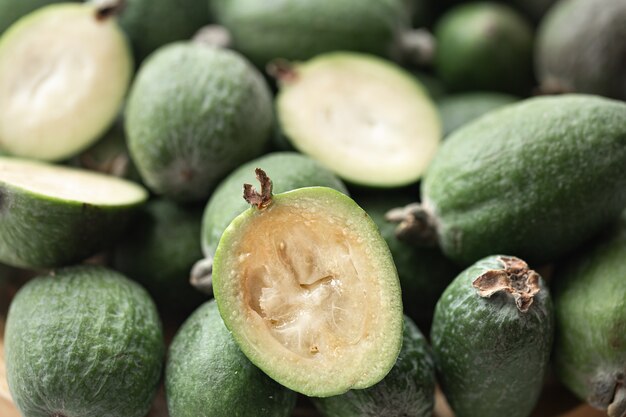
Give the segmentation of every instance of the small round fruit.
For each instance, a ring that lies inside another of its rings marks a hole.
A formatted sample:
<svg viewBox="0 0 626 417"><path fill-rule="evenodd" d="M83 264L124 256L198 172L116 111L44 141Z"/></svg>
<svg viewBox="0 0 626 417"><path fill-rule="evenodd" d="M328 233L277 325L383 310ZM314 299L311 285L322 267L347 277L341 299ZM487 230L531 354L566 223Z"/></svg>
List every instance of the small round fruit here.
<svg viewBox="0 0 626 417"><path fill-rule="evenodd" d="M441 129L437 109L426 91L415 77L392 63L373 56L344 52L321 55L305 63L297 63L279 69L280 92L277 98L277 114L283 133L299 151L312 157L347 181L361 185L376 187L393 187L411 184L419 179L433 157L440 141Z"/></svg>
<svg viewBox="0 0 626 417"><path fill-rule="evenodd" d="M132 182L79 169L5 157L0 157L0 262L15 266L29 268L45 268L66 265L79 261L106 247L120 237L135 211L148 199L148 193L144 188Z"/></svg>
<svg viewBox="0 0 626 417"><path fill-rule="evenodd" d="M247 201L255 205L235 218L223 234L216 252L213 273L214 292L222 317L244 354L257 366L280 384L305 395L322 397L342 394L352 388L367 388L379 382L392 369L401 348L403 319L401 296L397 273L389 249L369 216L348 197L334 189L323 187L303 188L272 196L271 183L261 170L256 171L262 186L260 194L247 185L244 192Z"/></svg>
<svg viewBox="0 0 626 417"><path fill-rule="evenodd" d="M64 3L47 6L24 17L9 28L0 39L0 147L9 153L17 156L43 160L60 160L71 157L97 140L113 122L120 109L132 75L133 65L129 46L123 33L109 10L90 3Z"/></svg>
<svg viewBox="0 0 626 417"><path fill-rule="evenodd" d="M270 91L262 75L240 55L234 52L189 42L179 42L162 47L143 63L132 87L126 111L126 129L131 156L146 184L155 192L181 201L196 201L206 199L220 180L241 164L260 155L268 142L272 127L273 117Z"/></svg>
<svg viewBox="0 0 626 417"><path fill-rule="evenodd" d="M161 326L154 304L145 290L118 273L101 267L81 266L57 271L53 274L32 280L21 289L12 302L7 319L5 338L7 376L12 398L24 417L81 417L88 416L111 417L143 417L148 412L160 380L164 348Z"/></svg>
<svg viewBox="0 0 626 417"><path fill-rule="evenodd" d="M195 417L200 416L223 417L289 417L295 405L296 396L294 392L283 387L271 379L249 361L239 348L220 317L216 302L209 301L197 309L186 321L173 339L168 356L165 381L168 409L170 417Z"/></svg>

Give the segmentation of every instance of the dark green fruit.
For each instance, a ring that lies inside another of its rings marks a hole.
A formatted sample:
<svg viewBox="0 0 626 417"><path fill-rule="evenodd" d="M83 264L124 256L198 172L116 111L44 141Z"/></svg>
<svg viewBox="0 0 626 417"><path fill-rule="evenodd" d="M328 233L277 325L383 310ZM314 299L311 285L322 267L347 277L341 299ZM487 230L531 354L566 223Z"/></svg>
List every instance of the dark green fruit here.
<svg viewBox="0 0 626 417"><path fill-rule="evenodd" d="M411 317L424 332L429 332L436 303L441 294L461 269L444 256L438 248L416 247L398 239L395 234L395 224L385 218L386 213L395 207L408 205L413 199L412 195L395 192L393 194L387 193L375 193L355 199L360 206L366 211L377 225L381 234L386 241L392 254L398 273L402 290L403 305L405 313Z"/></svg>
<svg viewBox="0 0 626 417"><path fill-rule="evenodd" d="M548 92L575 92L595 94L626 100L626 41L626 3L622 0L562 0L553 7L541 24L535 52L537 76L541 83L541 87Z"/></svg>
<svg viewBox="0 0 626 417"><path fill-rule="evenodd" d="M259 72L237 53L192 43L181 42L162 47L144 62L132 87L126 111L126 129L131 156L145 182L154 192L179 200L202 200L207 198L219 181L235 168L262 153L268 141L273 121L271 97L268 86Z"/></svg>
<svg viewBox="0 0 626 417"><path fill-rule="evenodd" d="M604 236L585 252L565 264L555 275L555 305L557 329L554 354L555 368L560 380L579 397L597 408L607 411L610 417L623 417L626 413L626 265L626 213L608 236Z"/></svg>
<svg viewBox="0 0 626 417"><path fill-rule="evenodd" d="M271 182L262 170L256 170L262 185L260 194L247 184L244 191L247 201L255 206L236 217L223 234L216 252L213 271L213 290L223 319L244 354L256 365L278 383L305 395L323 397L342 394L351 389L367 388L381 381L394 365L401 348L403 320L400 288L396 271L389 249L371 219L353 200L336 190L324 187L307 187L271 196Z"/></svg>
<svg viewBox="0 0 626 417"><path fill-rule="evenodd" d="M430 167L422 184L422 210L415 210L401 227L398 233L421 240L437 241L447 256L463 264L469 264L492 253L512 253L536 263L554 260L586 241L619 215L626 205L626 103L593 96L574 95L529 99L492 112L456 131L445 141Z"/></svg>
<svg viewBox="0 0 626 417"><path fill-rule="evenodd" d="M450 90L474 90L497 91L522 94L527 93L530 87L532 71L532 48L533 34L532 27L516 11L505 5L489 2L477 2L457 6L446 13L437 24L435 31L437 46L435 61L436 73Z"/></svg>
<svg viewBox="0 0 626 417"><path fill-rule="evenodd" d="M10 27L0 38L0 146L9 154L32 159L56 161L70 158L94 143L112 124L120 109L132 76L133 64L129 45L113 14L114 9L101 4L62 3L49 5L25 16Z"/></svg>
<svg viewBox="0 0 626 417"><path fill-rule="evenodd" d="M558 0L505 0L505 2L509 4L523 12L534 22L540 22L544 16L557 1Z"/></svg>
<svg viewBox="0 0 626 417"><path fill-rule="evenodd" d="M431 351L423 335L411 320L405 316L404 321L403 344L402 349L394 366L390 372L382 381L370 388L361 390L351 390L340 396L314 399L314 403L320 412L329 417L431 417L434 403L435 371Z"/></svg>
<svg viewBox="0 0 626 417"><path fill-rule="evenodd" d="M460 274L445 291L437 304L431 335L431 339L441 386L457 417L528 417L533 409L539 396L547 369L553 338L553 315L551 299L541 277L519 258L504 256L490 256L474 264Z"/></svg>
<svg viewBox="0 0 626 417"><path fill-rule="evenodd" d="M79 169L5 157L0 157L0 262L24 268L45 268L72 264L96 253L114 242L121 236L136 210L146 201L148 194L144 188L132 182Z"/></svg>
<svg viewBox="0 0 626 417"><path fill-rule="evenodd" d="M279 385L251 363L241 351L224 325L215 302L211 301L204 304L193 313L177 333L170 347L166 370L166 391L169 415L173 417L195 417L200 416L223 417L289 417L295 405L296 394Z"/></svg>
<svg viewBox="0 0 626 417"><path fill-rule="evenodd" d="M139 282L149 291L156 301L159 310L179 313L190 313L206 298L189 284L189 272L195 262L202 256L199 239L201 227L202 210L197 207L182 207L166 200L152 200L141 210L125 238L115 248L112 263L113 267L129 277Z"/></svg>
<svg viewBox="0 0 626 417"><path fill-rule="evenodd" d="M411 184L419 179L432 159L441 139L441 127L436 107L428 94L416 78L393 63L373 56L355 53L337 52L318 56L308 62L282 66L279 74L280 90L276 100L277 116L283 133L298 150L312 157L347 181L369 187L391 188Z"/></svg>
<svg viewBox="0 0 626 417"><path fill-rule="evenodd" d="M2 0L0 3L0 34L1 34L16 21L20 18L36 10L37 9L53 3L68 2L73 0Z"/></svg>
<svg viewBox="0 0 626 417"><path fill-rule="evenodd" d="M442 97L437 102L443 125L443 133L444 137L448 135L455 130L473 120L495 109L519 100L519 98L508 94L484 92L473 92L471 93L461 93Z"/></svg>
<svg viewBox="0 0 626 417"><path fill-rule="evenodd" d="M263 67L270 61L278 58L290 60L306 60L323 53L334 51L355 51L387 56L392 53L399 33L409 27L409 18L405 0L381 0L373 1L351 0L280 0L269 2L260 2L256 0L212 0L212 6L216 21L226 27L231 33L235 47L258 66Z"/></svg>
<svg viewBox="0 0 626 417"><path fill-rule="evenodd" d="M119 19L121 26L127 34L132 45L138 63L159 47L172 42L190 39L200 28L209 23L209 8L206 0L126 0L126 6Z"/></svg>
<svg viewBox="0 0 626 417"><path fill-rule="evenodd" d="M150 407L160 379L164 349L162 330L155 306L146 291L136 284L119 274L101 267L82 266L60 270L51 275L34 279L21 289L12 302L7 319L5 338L7 376L12 398L24 417L82 417L89 416L112 417L144 417Z"/></svg>

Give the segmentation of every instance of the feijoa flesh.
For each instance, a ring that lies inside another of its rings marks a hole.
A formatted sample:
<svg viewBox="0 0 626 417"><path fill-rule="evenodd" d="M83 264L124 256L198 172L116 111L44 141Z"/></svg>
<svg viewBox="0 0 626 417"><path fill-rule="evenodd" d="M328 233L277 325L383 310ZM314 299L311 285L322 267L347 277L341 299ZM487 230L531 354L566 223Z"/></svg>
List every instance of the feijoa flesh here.
<svg viewBox="0 0 626 417"><path fill-rule="evenodd" d="M170 347L166 370L166 388L169 416L174 417L195 417L200 416L223 417L289 417L295 405L296 394L280 385L271 379L249 361L239 348L221 319L216 303L212 300L199 307L186 321L176 335Z"/></svg>
<svg viewBox="0 0 626 417"><path fill-rule="evenodd" d="M548 365L554 332L553 308L549 292L541 277L519 258L508 256L490 256L479 261L461 273L445 291L437 304L431 334L431 339L440 383L447 399L457 417L501 417L505 415L513 417L526 417L530 415L539 397Z"/></svg>
<svg viewBox="0 0 626 417"><path fill-rule="evenodd" d="M244 190L246 198L253 206L235 218L222 235L216 252L213 269L213 289L222 317L244 354L265 373L282 385L309 396L323 397L341 394L353 388L367 388L379 382L393 367L401 348L403 320L401 296L397 273L389 249L371 219L352 199L333 189L324 187L307 187L275 195L271 194L271 182L262 170L256 170L262 185L260 193L248 184Z"/></svg>
<svg viewBox="0 0 626 417"><path fill-rule="evenodd" d="M277 100L277 115L283 132L295 148L317 160L344 180L361 185L376 187L392 187L410 184L417 181L426 169L434 155L441 137L441 127L436 107L423 87L413 76L391 62L372 56L354 53L332 53L318 56L306 63L278 64L274 69L280 83L280 90Z"/></svg>
<svg viewBox="0 0 626 417"><path fill-rule="evenodd" d="M115 119L120 109L132 75L133 65L128 42L109 10L93 3L61 3L45 7L23 17L8 29L0 39L0 147L11 155L42 160L60 160L73 156L97 140Z"/></svg>
<svg viewBox="0 0 626 417"><path fill-rule="evenodd" d="M4 157L0 157L0 261L9 265L28 268L46 268L72 264L92 255L108 246L120 237L135 211L147 200L148 194L144 188L132 182L80 169L50 165L45 163Z"/></svg>
<svg viewBox="0 0 626 417"><path fill-rule="evenodd" d="M443 144L425 176L422 185L422 205L406 218L397 232L406 238L438 243L448 257L466 265L494 253L513 253L531 262L545 262L554 260L577 247L618 217L626 204L626 103L591 95L562 95L531 98L493 111L455 131Z"/></svg>
<svg viewBox="0 0 626 417"><path fill-rule="evenodd" d="M554 294L556 318L556 334L554 356L555 369L560 380L579 397L598 409L606 411L610 417L622 417L626 414L626 262L626 212L619 223L615 225L605 235L584 251L566 262L558 269L554 279L555 289Z"/></svg>
<svg viewBox="0 0 626 417"><path fill-rule="evenodd" d="M57 271L53 274L36 278L21 288L12 302L6 324L5 342L7 375L12 398L24 417L84 417L89 416L112 417L144 417L156 393L161 374L164 346L160 321L154 304L145 290L120 274L102 267L78 266Z"/></svg>

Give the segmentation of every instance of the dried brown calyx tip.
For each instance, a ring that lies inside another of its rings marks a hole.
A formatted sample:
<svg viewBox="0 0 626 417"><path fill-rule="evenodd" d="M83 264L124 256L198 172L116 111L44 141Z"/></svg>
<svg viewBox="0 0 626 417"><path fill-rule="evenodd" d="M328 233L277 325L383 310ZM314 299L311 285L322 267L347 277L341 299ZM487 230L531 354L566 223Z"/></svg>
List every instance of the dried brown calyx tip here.
<svg viewBox="0 0 626 417"><path fill-rule="evenodd" d="M540 291L539 280L540 276L534 271L529 268L526 262L518 258L501 256L499 259L503 265L503 269L497 270L490 270L481 275L473 281L473 286L478 290L478 294L482 297L489 298L494 294L501 291L510 294L514 298L517 308L523 313L527 312L533 302L533 297Z"/></svg>
<svg viewBox="0 0 626 417"><path fill-rule="evenodd" d="M260 182L261 188L261 194L250 184L244 184L244 198L248 203L257 207L257 209L263 209L269 206L272 201L272 181L262 169L256 167L255 171L257 180Z"/></svg>
<svg viewBox="0 0 626 417"><path fill-rule="evenodd" d="M626 417L626 382L622 376L617 382L614 395L612 401L607 408L607 413L609 417Z"/></svg>
<svg viewBox="0 0 626 417"><path fill-rule="evenodd" d="M281 59L277 59L268 63L266 67L266 73L281 83L287 83L295 81L297 78L297 72L293 64L287 60Z"/></svg>
<svg viewBox="0 0 626 417"><path fill-rule="evenodd" d="M192 268L189 281L192 286L198 290L208 295L213 295L212 278L213 258L209 256L196 262Z"/></svg>
<svg viewBox="0 0 626 417"><path fill-rule="evenodd" d="M424 207L424 205L417 203L413 203L404 207L396 208L391 210L386 213L385 218L388 222L398 223L395 233L396 237L400 240L407 243L420 246L436 246L438 241L437 234L437 228L435 219L431 212Z"/></svg>
<svg viewBox="0 0 626 417"><path fill-rule="evenodd" d="M96 2L97 7L96 10L96 19L99 21L103 21L108 19L114 16L118 16L122 13L126 6L126 0L101 0Z"/></svg>

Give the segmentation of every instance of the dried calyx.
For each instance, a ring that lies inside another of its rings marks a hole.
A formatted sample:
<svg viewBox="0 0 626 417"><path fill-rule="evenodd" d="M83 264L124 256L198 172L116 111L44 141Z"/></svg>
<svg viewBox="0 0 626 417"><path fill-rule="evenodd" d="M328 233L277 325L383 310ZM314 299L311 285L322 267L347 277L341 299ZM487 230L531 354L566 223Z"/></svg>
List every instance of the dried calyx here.
<svg viewBox="0 0 626 417"><path fill-rule="evenodd" d="M395 233L396 237L400 240L407 243L420 246L436 246L438 241L437 234L437 228L435 219L431 212L422 204L417 203L413 203L404 207L396 208L391 210L386 213L385 218L388 222L398 223Z"/></svg>
<svg viewBox="0 0 626 417"><path fill-rule="evenodd" d="M626 417L626 382L621 374L617 382L615 389L614 395L612 401L607 408L607 413L609 417Z"/></svg>
<svg viewBox="0 0 626 417"><path fill-rule="evenodd" d="M514 298L516 305L520 312L526 313L533 302L533 298L540 290L539 282L540 276L534 271L529 268L526 262L518 258L502 256L499 259L503 266L502 269L494 270L490 270L481 275L473 281L473 285L481 297L490 298L494 293L503 292L510 294Z"/></svg>
<svg viewBox="0 0 626 417"><path fill-rule="evenodd" d="M297 78L297 73L295 68L293 64L287 60L281 59L277 59L268 63L266 67L266 73L271 77L275 79L280 83L287 83L295 81Z"/></svg>
<svg viewBox="0 0 626 417"><path fill-rule="evenodd" d="M96 5L96 19L99 21L103 21L108 19L114 16L118 16L122 13L126 6L126 0L100 0L95 3Z"/></svg>
<svg viewBox="0 0 626 417"><path fill-rule="evenodd" d="M258 209L263 209L269 206L272 201L272 181L262 169L256 167L255 171L256 177L261 186L261 190L260 194L251 184L244 184L244 199L250 204L254 206Z"/></svg>

